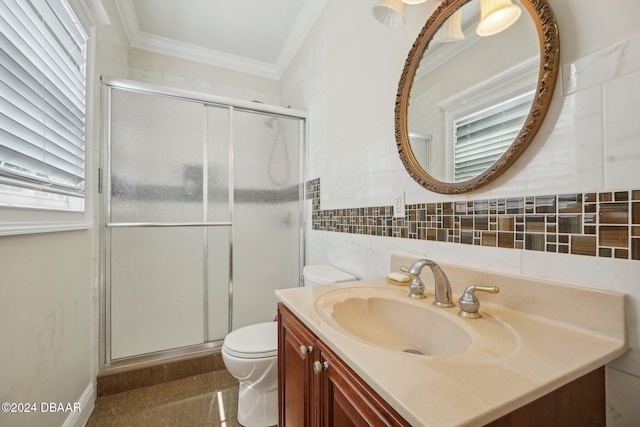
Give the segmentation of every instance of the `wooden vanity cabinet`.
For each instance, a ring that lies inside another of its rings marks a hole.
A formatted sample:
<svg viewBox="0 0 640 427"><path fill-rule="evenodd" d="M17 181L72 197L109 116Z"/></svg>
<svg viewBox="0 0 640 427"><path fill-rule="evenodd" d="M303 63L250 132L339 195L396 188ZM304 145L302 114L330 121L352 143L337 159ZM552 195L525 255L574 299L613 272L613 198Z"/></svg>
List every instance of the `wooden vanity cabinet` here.
<svg viewBox="0 0 640 427"><path fill-rule="evenodd" d="M320 350L320 360L323 371L320 375L321 388L321 427L349 426L411 426L337 356L320 340L317 345Z"/></svg>
<svg viewBox="0 0 640 427"><path fill-rule="evenodd" d="M279 303L278 349L279 427L328 427L411 426L284 306ZM556 390L486 425L485 427L545 427L550 426L577 427L606 425L605 406L605 380L604 367L600 367ZM314 373L314 362L318 372Z"/></svg>
<svg viewBox="0 0 640 427"><path fill-rule="evenodd" d="M485 427L544 427L548 426L569 427L606 426L605 373L604 367L600 367L549 393L528 404L523 406L484 426Z"/></svg>
<svg viewBox="0 0 640 427"><path fill-rule="evenodd" d="M278 379L279 383L279 427L326 427L411 426L407 422L299 321L287 308L280 304L278 309L279 315Z"/></svg>
<svg viewBox="0 0 640 427"><path fill-rule="evenodd" d="M313 363L317 356L317 338L287 309L280 303L278 309L278 388L279 410L279 427L318 426L319 410L316 397L319 392L319 384L318 379L313 373Z"/></svg>

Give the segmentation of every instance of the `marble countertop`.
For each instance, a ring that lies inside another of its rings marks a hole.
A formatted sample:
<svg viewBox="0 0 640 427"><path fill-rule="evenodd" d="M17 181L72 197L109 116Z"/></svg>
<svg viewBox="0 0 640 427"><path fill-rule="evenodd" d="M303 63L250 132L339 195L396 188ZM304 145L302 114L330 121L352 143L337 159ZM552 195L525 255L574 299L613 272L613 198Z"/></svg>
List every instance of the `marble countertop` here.
<svg viewBox="0 0 640 427"><path fill-rule="evenodd" d="M339 287L349 286L394 288L393 292L407 292L406 288L386 284L385 278L337 284L277 290L276 297L288 308L413 426L482 426L554 390L611 361L627 351L624 318L624 295L546 282L538 286L518 286L516 278L474 275L474 284L497 283L501 284L501 294L512 293L500 302L519 301L513 294L524 292L531 309L526 306L515 309L488 302L489 298L481 298L481 319L465 319L480 337L482 351L475 356L469 353L444 357L412 355L371 345L334 327L323 319L316 310L316 300L322 295ZM508 325L515 335L510 348L497 349L502 345L484 331L489 323L498 321ZM466 284L454 286L455 281L460 282L465 275L476 272L454 271L452 285L456 302ZM570 305L559 315L552 311L563 302ZM457 316L457 303L456 307L442 309L452 312L444 314ZM427 300L419 300L431 305L434 298L431 293ZM553 304L544 302L552 294ZM486 349L496 349L496 354L487 353ZM425 328L429 325L413 325Z"/></svg>

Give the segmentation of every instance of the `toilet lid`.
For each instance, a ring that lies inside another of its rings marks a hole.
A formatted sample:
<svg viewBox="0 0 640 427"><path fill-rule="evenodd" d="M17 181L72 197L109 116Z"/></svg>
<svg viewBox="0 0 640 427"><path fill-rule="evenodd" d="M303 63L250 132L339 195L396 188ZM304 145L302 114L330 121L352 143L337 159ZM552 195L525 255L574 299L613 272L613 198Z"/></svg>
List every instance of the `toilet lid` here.
<svg viewBox="0 0 640 427"><path fill-rule="evenodd" d="M358 280L355 276L328 265L308 265L303 267L303 273L304 277L309 279L314 282L319 284L336 283Z"/></svg>
<svg viewBox="0 0 640 427"><path fill-rule="evenodd" d="M223 350L233 356L241 358L263 358L277 355L277 322L266 322L245 326L230 333L224 338Z"/></svg>

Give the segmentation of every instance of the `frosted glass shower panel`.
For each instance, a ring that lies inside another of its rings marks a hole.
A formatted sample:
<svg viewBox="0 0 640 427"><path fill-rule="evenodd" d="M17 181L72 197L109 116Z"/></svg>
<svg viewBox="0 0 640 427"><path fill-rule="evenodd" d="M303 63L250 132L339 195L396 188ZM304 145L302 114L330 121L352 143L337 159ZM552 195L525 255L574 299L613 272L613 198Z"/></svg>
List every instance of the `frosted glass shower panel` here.
<svg viewBox="0 0 640 427"><path fill-rule="evenodd" d="M245 112L234 112L234 159L242 159L234 163L234 208L233 329L253 323L272 320L276 312L276 299L273 291L277 289L299 286L301 251L300 245L301 237L300 168L301 124L300 120Z"/></svg>
<svg viewBox="0 0 640 427"><path fill-rule="evenodd" d="M207 106L207 133L206 137L208 143L206 152L207 168L207 177L206 181L207 189L207 222L221 222L230 221L230 191L229 187L230 159L230 115L228 107Z"/></svg>
<svg viewBox="0 0 640 427"><path fill-rule="evenodd" d="M111 99L112 109L110 154L112 159L111 166L111 222L186 222L203 220L203 157L205 141L204 133L206 118L206 109L203 104L163 96L113 89Z"/></svg>
<svg viewBox="0 0 640 427"><path fill-rule="evenodd" d="M208 227L207 232L208 247L207 252L208 261L207 270L207 299L208 303L207 310L207 329L208 341L212 341L223 340L229 331L229 322L230 262L230 229L227 227Z"/></svg>
<svg viewBox="0 0 640 427"><path fill-rule="evenodd" d="M110 285L111 297L111 360L196 344L204 342L203 287L203 228L109 228L111 245Z"/></svg>
<svg viewBox="0 0 640 427"><path fill-rule="evenodd" d="M106 87L105 108L109 111L103 168L105 188L103 193L105 230L104 285L105 296L103 333L106 340L106 366L115 361L130 363L132 357L189 352L220 345L230 331L252 323L272 321L277 309L275 289L298 286L304 257L301 149L306 119L289 116L289 111L272 107L243 111L245 102L226 103L223 98L205 96L201 98L194 93L152 87L131 82L121 86L116 83ZM284 117L267 111L283 111Z"/></svg>

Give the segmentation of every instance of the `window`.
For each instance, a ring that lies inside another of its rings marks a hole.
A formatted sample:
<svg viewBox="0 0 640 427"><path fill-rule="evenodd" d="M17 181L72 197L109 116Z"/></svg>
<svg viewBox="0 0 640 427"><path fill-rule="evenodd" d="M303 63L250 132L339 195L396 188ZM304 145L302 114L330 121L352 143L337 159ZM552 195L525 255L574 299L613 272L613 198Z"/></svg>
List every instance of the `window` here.
<svg viewBox="0 0 640 427"><path fill-rule="evenodd" d="M528 115L536 91L531 90L468 115L454 120L454 182L459 182L474 178L486 170L497 161L518 135Z"/></svg>
<svg viewBox="0 0 640 427"><path fill-rule="evenodd" d="M476 82L469 87L464 88L451 97L438 103L443 115L445 124L444 128L446 145L443 151L445 180L451 182L462 182L473 178L484 172L499 159L506 147L510 146L519 133L529 113L535 97L539 71L539 58L535 56L525 60L509 69L487 79Z"/></svg>
<svg viewBox="0 0 640 427"><path fill-rule="evenodd" d="M0 205L7 206L77 211L84 211L85 157L86 49L87 36L66 0L0 0Z"/></svg>

